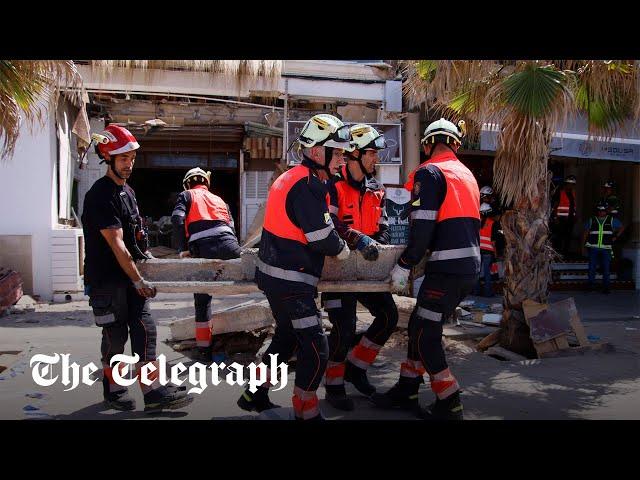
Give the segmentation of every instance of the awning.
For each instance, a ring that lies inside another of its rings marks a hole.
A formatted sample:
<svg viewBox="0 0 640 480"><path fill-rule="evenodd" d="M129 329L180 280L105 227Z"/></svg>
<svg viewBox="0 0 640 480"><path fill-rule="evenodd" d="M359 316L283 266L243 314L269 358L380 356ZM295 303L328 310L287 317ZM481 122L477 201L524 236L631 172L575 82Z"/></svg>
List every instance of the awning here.
<svg viewBox="0 0 640 480"><path fill-rule="evenodd" d="M551 155L556 156L583 158L590 158L596 160L602 160L623 161L640 163L640 139L634 138L613 137L606 141L589 140L588 134L559 132L554 135L551 145ZM492 125L481 131L480 138L481 150L490 151L496 151L497 135L497 128Z"/></svg>

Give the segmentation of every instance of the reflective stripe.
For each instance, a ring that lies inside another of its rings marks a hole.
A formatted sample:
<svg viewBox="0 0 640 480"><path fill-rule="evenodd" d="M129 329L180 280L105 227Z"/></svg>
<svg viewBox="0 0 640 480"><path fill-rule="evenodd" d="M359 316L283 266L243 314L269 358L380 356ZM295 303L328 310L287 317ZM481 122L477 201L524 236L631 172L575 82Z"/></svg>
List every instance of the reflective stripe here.
<svg viewBox="0 0 640 480"><path fill-rule="evenodd" d="M325 385L339 385L344 384L344 377L346 363L342 362L333 362L329 361L325 373Z"/></svg>
<svg viewBox="0 0 640 480"><path fill-rule="evenodd" d="M569 213L558 212L557 215L558 216L560 217L561 215L562 217L567 216L568 218L569 214Z"/></svg>
<svg viewBox="0 0 640 480"><path fill-rule="evenodd" d="M588 233L593 234L599 234L599 231L591 231Z"/></svg>
<svg viewBox="0 0 640 480"><path fill-rule="evenodd" d="M110 151L109 152L110 155L116 155L122 153L124 153L140 148L140 147L137 141L132 141L134 142L129 142L125 145L117 149Z"/></svg>
<svg viewBox="0 0 640 480"><path fill-rule="evenodd" d="M348 355L349 361L358 367L366 370L374 361L381 347L381 346L372 342L364 336L363 336L358 345L355 346Z"/></svg>
<svg viewBox="0 0 640 480"><path fill-rule="evenodd" d="M414 378L421 376L426 372L423 365L422 365L421 361L414 361L408 358L405 362L401 363L401 369L400 376Z"/></svg>
<svg viewBox="0 0 640 480"><path fill-rule="evenodd" d="M257 258L256 263L257 268L263 273L276 278L296 282L300 282L315 286L318 284L319 278L309 274L291 270L287 270L269 265L263 262L261 259Z"/></svg>
<svg viewBox="0 0 640 480"><path fill-rule="evenodd" d="M225 231L229 232L235 235L235 234L231 227L221 225L199 232L195 233L189 236L189 243L196 240L201 239L199 238L209 237L219 233Z"/></svg>
<svg viewBox="0 0 640 480"><path fill-rule="evenodd" d="M432 252L432 253L428 259L428 261L436 261L456 259L475 257L480 257L480 247L465 247L467 248L452 249L436 251Z"/></svg>
<svg viewBox="0 0 640 480"><path fill-rule="evenodd" d="M442 320L442 313L436 312L426 309L422 307L418 307L417 311L417 315L421 317L432 321L439 322Z"/></svg>
<svg viewBox="0 0 640 480"><path fill-rule="evenodd" d="M293 319L292 322L294 329L303 329L315 326L320 325L320 320L317 314L312 316L306 317L298 319Z"/></svg>
<svg viewBox="0 0 640 480"><path fill-rule="evenodd" d="M610 245L604 245L600 246L593 244L591 244L587 242L585 245L586 247L602 249L608 250L612 250L612 246Z"/></svg>
<svg viewBox="0 0 640 480"><path fill-rule="evenodd" d="M341 299L332 299L334 300L329 300L324 302L325 309L330 309L341 308L342 304Z"/></svg>
<svg viewBox="0 0 640 480"><path fill-rule="evenodd" d="M329 212L332 214L338 215L339 209L339 208L333 205L329 205Z"/></svg>
<svg viewBox="0 0 640 480"><path fill-rule="evenodd" d="M94 314L95 322L98 326L114 323L116 320L115 321L115 316L112 312L111 314L103 315L99 316Z"/></svg>
<svg viewBox="0 0 640 480"><path fill-rule="evenodd" d="M333 224L332 224L322 229L307 233L305 233L305 237L309 242L320 241L328 237L332 230L334 229Z"/></svg>
<svg viewBox="0 0 640 480"><path fill-rule="evenodd" d="M439 211L431 210L416 210L411 213L411 219L414 220L436 220L438 212Z"/></svg>

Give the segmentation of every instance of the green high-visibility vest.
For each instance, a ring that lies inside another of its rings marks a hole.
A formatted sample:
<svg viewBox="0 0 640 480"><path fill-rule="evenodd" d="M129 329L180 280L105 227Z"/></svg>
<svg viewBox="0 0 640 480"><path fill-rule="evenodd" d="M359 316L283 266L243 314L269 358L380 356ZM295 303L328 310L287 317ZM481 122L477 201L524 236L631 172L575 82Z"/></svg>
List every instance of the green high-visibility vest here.
<svg viewBox="0 0 640 480"><path fill-rule="evenodd" d="M613 234L612 221L612 217L606 216L602 222L596 217L592 217L590 226L588 239L586 245L588 247L592 247L604 249L612 249L612 240Z"/></svg>

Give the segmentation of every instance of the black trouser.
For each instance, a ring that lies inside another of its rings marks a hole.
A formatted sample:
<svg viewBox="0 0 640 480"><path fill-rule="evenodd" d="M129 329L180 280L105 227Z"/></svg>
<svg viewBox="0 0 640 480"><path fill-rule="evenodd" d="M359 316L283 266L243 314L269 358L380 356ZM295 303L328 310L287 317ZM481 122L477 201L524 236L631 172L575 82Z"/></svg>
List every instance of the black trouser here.
<svg viewBox="0 0 640 480"><path fill-rule="evenodd" d="M441 273L426 273L417 297L416 307L411 315L408 328L409 332L408 360L401 370L401 376L412 378L421 377L424 368L430 377L432 389L439 397L444 398L458 390L458 386L456 381L449 371L442 343L443 324L455 311L460 302L472 291L477 279L477 274L461 275Z"/></svg>
<svg viewBox="0 0 640 480"><path fill-rule="evenodd" d="M124 389L110 381L110 361L114 355L123 354L128 335L131 339L131 348L132 354L137 354L140 358L139 362L143 363L156 360L156 326L150 312L149 300L139 295L133 285L106 285L98 287L91 287L89 293L90 300L89 304L93 308L96 324L102 328L102 342L101 346L102 362L106 374L103 383L105 394Z"/></svg>
<svg viewBox="0 0 640 480"><path fill-rule="evenodd" d="M230 233L226 233L219 236L202 238L189 243L189 250L192 256L196 258L219 259L226 260L240 257L241 249L235 236ZM198 347L208 347L211 343L211 306L212 296L207 294L194 293L194 299L196 330L196 343Z"/></svg>
<svg viewBox="0 0 640 480"><path fill-rule="evenodd" d="M270 345L265 352L265 360L269 354L278 354L278 362L286 362L297 351L297 356L295 385L305 391L315 391L318 387L325 370L328 356L328 346L326 336L321 325L321 318L315 302L315 291L306 289L298 290L270 290L265 291L276 322L275 332Z"/></svg>
<svg viewBox="0 0 640 480"><path fill-rule="evenodd" d="M322 293L322 302L325 309L333 326L328 338L329 350L329 366L327 370L326 381L327 385L343 383L344 369L344 364L355 336L357 318L356 314L357 302L361 303L374 316L374 320L365 333L362 339L349 356L350 362L360 368L365 369L373 362L378 352L392 334L398 322L398 312L392 294L387 292L377 293Z"/></svg>
<svg viewBox="0 0 640 480"><path fill-rule="evenodd" d="M576 220L572 217L557 217L556 221L552 225L553 229L554 247L561 254L566 257L570 252L573 228Z"/></svg>

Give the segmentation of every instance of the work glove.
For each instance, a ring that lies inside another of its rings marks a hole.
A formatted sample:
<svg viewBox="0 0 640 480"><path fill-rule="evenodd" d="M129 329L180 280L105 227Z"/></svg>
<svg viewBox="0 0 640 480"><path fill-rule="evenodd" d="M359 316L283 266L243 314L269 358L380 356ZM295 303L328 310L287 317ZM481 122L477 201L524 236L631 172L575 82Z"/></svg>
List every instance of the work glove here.
<svg viewBox="0 0 640 480"><path fill-rule="evenodd" d="M343 241L343 248L341 251L336 257L338 260L342 261L346 260L349 256L350 252L350 250L347 244L347 242Z"/></svg>
<svg viewBox="0 0 640 480"><path fill-rule="evenodd" d="M360 251L364 259L370 261L374 261L378 259L379 253L378 247L376 242L370 237L366 235L362 235L356 245L357 250Z"/></svg>
<svg viewBox="0 0 640 480"><path fill-rule="evenodd" d="M191 255L190 251L183 251L179 253L179 258L181 259L189 257L191 257Z"/></svg>
<svg viewBox="0 0 640 480"><path fill-rule="evenodd" d="M152 283L142 278L138 281L133 283L136 289L138 294L146 298L151 298L155 297L157 293L157 289Z"/></svg>
<svg viewBox="0 0 640 480"><path fill-rule="evenodd" d="M397 292L401 292L406 290L408 283L410 273L410 269L404 268L397 264L396 265L391 272L391 278L392 286L391 284L392 291Z"/></svg>

